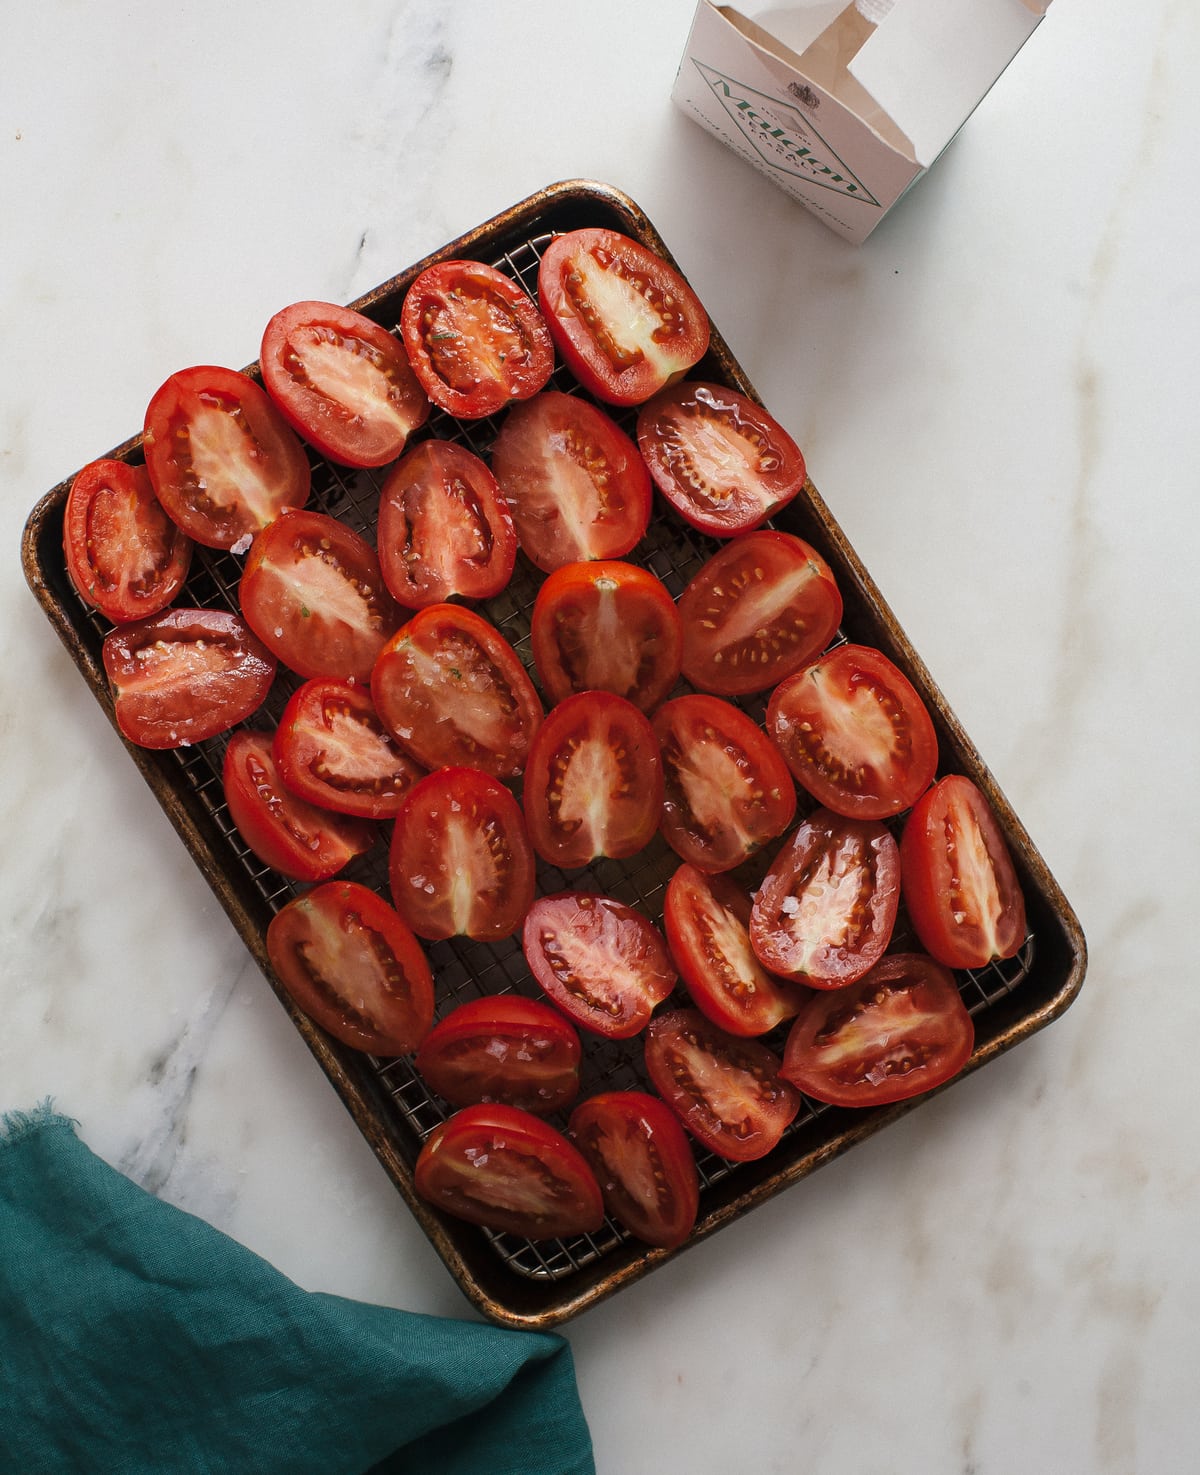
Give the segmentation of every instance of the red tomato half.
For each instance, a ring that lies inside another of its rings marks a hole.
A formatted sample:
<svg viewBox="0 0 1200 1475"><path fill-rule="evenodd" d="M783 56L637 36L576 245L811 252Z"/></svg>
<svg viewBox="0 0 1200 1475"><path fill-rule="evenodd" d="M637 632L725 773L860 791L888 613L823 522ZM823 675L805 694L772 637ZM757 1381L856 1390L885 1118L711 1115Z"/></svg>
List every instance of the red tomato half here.
<svg viewBox="0 0 1200 1475"><path fill-rule="evenodd" d="M665 389L639 411L636 439L655 483L668 502L690 525L715 537L729 537L758 526L792 500L804 486L807 474L804 458L795 442L766 410L742 394L719 385L688 381Z"/></svg>
<svg viewBox="0 0 1200 1475"><path fill-rule="evenodd" d="M687 863L676 870L666 890L663 926L674 958L694 1003L710 1020L729 1033L743 1037L763 1035L797 1012L803 995L795 985L768 973L756 957L748 933L752 899L729 876L708 876Z"/></svg>
<svg viewBox="0 0 1200 1475"><path fill-rule="evenodd" d="M523 948L534 978L553 1003L586 1029L611 1039L626 1039L645 1028L654 1007L672 991L678 975L661 933L642 913L609 897L580 892L565 892L536 899L528 910L523 927Z"/></svg>
<svg viewBox="0 0 1200 1475"><path fill-rule="evenodd" d="M548 572L572 562L620 558L629 553L647 531L652 505L651 479L632 440L605 414L580 396L547 390L508 411L493 446L490 464L510 508L522 550L539 569Z"/></svg>
<svg viewBox="0 0 1200 1475"><path fill-rule="evenodd" d="M650 1023L645 1046L646 1067L654 1087L677 1114L689 1132L703 1147L730 1161L748 1161L761 1158L773 1149L800 1109L800 1096L780 1075L780 1060L758 1040L740 1039L725 1033L696 1010L682 1009L658 1016Z"/></svg>
<svg viewBox="0 0 1200 1475"><path fill-rule="evenodd" d="M618 1091L594 1096L581 1103L570 1116L569 1132L596 1175L609 1214L638 1239L655 1247L674 1248L687 1239L695 1223L699 1199L698 1175L690 1146L677 1118L662 1101L641 1091Z"/></svg>
<svg viewBox="0 0 1200 1475"><path fill-rule="evenodd" d="M301 443L265 391L243 373L216 366L199 366L174 373L154 394L146 411L144 441L146 466L158 498L173 520L195 541L210 547L239 550L286 507L302 507L310 491L310 467Z"/></svg>
<svg viewBox="0 0 1200 1475"><path fill-rule="evenodd" d="M584 1158L566 1138L537 1116L503 1105L466 1106L432 1132L421 1151L413 1174L417 1193L443 1212L477 1225L534 1240L566 1238L598 1231L603 1222L603 1203L599 1187Z"/></svg>
<svg viewBox="0 0 1200 1475"><path fill-rule="evenodd" d="M429 1087L454 1106L499 1102L543 1115L569 1106L578 1095L581 1049L577 1033L561 1013L545 1004L510 993L464 1001L433 1027L414 1061L418 1072Z"/></svg>
<svg viewBox="0 0 1200 1475"><path fill-rule="evenodd" d="M814 988L840 988L854 981L876 964L891 940L900 896L899 854L895 839L880 821L849 820L821 808L809 816L780 850L759 889L752 908L749 929L752 946L762 965L776 974L797 979Z"/></svg>
<svg viewBox="0 0 1200 1475"><path fill-rule="evenodd" d="M409 436L428 419L430 407L398 339L377 323L350 308L306 300L281 309L269 321L262 339L260 365L265 387L289 425L331 461L355 467L379 467L401 455Z"/></svg>
<svg viewBox="0 0 1200 1475"><path fill-rule="evenodd" d="M409 360L431 401L457 418L472 419L494 414L511 401L529 398L546 384L554 368L553 344L546 324L532 301L513 280L490 266L474 261L455 260L438 263L419 274L406 295L401 312L401 332Z"/></svg>
<svg viewBox="0 0 1200 1475"><path fill-rule="evenodd" d="M897 814L915 802L933 780L939 754L932 721L916 689L892 662L875 648L843 644L783 681L770 696L766 725L796 779L824 806L853 818L878 819Z"/></svg>
<svg viewBox="0 0 1200 1475"><path fill-rule="evenodd" d="M192 555L192 541L170 518L157 498L145 469L111 458L91 462L76 475L66 500L64 516L64 554L68 574L81 597L115 624L155 615L175 599L186 578Z"/></svg>
<svg viewBox="0 0 1200 1475"><path fill-rule="evenodd" d="M649 248L617 232L602 228L585 228L554 237L539 264L538 289L539 302L556 345L568 367L587 391L607 403L626 406L640 404L699 360L707 350L710 334L708 317L694 292L675 268Z"/></svg>
<svg viewBox="0 0 1200 1475"><path fill-rule="evenodd" d="M679 596L678 608L683 630L682 672L695 687L721 695L737 696L767 690L821 653L835 634L842 618L843 602L829 566L807 543L793 535L764 528L744 533L720 547Z"/></svg>
<svg viewBox="0 0 1200 1475"><path fill-rule="evenodd" d="M675 685L679 676L683 637L678 610L663 582L647 569L620 561L570 563L548 575L535 600L531 625L531 648L538 673L550 701L561 701L575 691L604 690L629 700L643 712L654 711Z"/></svg>
<svg viewBox="0 0 1200 1475"><path fill-rule="evenodd" d="M995 959L1011 958L1022 947L1026 933L1025 903L1010 855L991 807L979 789L963 775L950 775L932 787L918 802L906 822L900 845L903 890L910 917L921 943L936 959L950 968L978 968Z"/></svg>
<svg viewBox="0 0 1200 1475"><path fill-rule="evenodd" d="M288 701L274 737L274 754L282 780L290 791L316 805L339 812L371 819L394 818L407 790L425 772L404 754L383 726L365 689L333 678L319 678L303 684Z"/></svg>
<svg viewBox="0 0 1200 1475"><path fill-rule="evenodd" d="M443 768L418 781L407 794L396 819L391 846L389 870L391 891L398 911L418 935L431 940L460 936L493 941L511 935L519 928L535 892L534 859L518 804L508 789L485 773L465 768Z"/></svg>
<svg viewBox="0 0 1200 1475"><path fill-rule="evenodd" d="M533 847L544 860L566 869L584 867L600 856L616 859L631 857L650 843L657 831L664 790L657 740L647 718L631 703L604 691L588 691L571 696L553 708L533 738L524 779L524 809Z"/></svg>
<svg viewBox="0 0 1200 1475"><path fill-rule="evenodd" d="M376 656L395 629L400 614L384 585L375 553L366 541L333 516L313 511L287 510L254 539L239 585L239 599L244 616L266 646L289 668L303 677L337 677L365 682L369 679Z"/></svg>
<svg viewBox="0 0 1200 1475"><path fill-rule="evenodd" d="M514 649L491 623L473 611L459 605L441 604L420 611L394 635L381 652L371 677L371 693L383 722L413 759L427 768L456 765L477 768L504 779L517 776L524 767L533 735L544 715L540 700Z"/></svg>
<svg viewBox="0 0 1200 1475"><path fill-rule="evenodd" d="M786 1044L782 1075L815 1100L848 1107L879 1105L905 1099L935 1087L959 1072L970 1057L974 1039L974 1026L948 969L920 954L895 954L885 957L868 975L844 990L812 995L794 1022Z"/></svg>
<svg viewBox="0 0 1200 1475"><path fill-rule="evenodd" d="M663 704L652 721L662 754L665 796L661 824L662 835L682 859L708 873L731 870L788 828L796 811L796 793L786 766L770 740L749 716L721 698L691 693Z"/></svg>
<svg viewBox="0 0 1200 1475"><path fill-rule="evenodd" d="M249 716L265 699L276 671L276 661L241 620L225 611L172 608L144 620L117 626L104 638L102 660L113 691L116 722L124 737L141 746L156 749L179 748L217 735Z"/></svg>
<svg viewBox="0 0 1200 1475"><path fill-rule="evenodd" d="M379 557L385 583L400 604L415 609L446 601L453 595L479 600L500 593L512 576L518 543L508 508L487 465L462 445L444 440L426 440L405 456L389 474L381 489L377 530Z"/></svg>
<svg viewBox="0 0 1200 1475"><path fill-rule="evenodd" d="M292 900L273 917L267 929L266 944L272 968L296 1004L332 1036L351 1047L382 1056L404 1055L416 1049L433 1024L434 997L431 969L419 942L393 909L371 889L350 881L329 881Z"/></svg>
<svg viewBox="0 0 1200 1475"><path fill-rule="evenodd" d="M324 881L336 875L351 859L369 849L375 838L374 828L367 822L321 809L293 795L284 787L274 761L271 736L264 732L240 730L229 739L223 766L223 788L229 812L243 840L260 861L291 879L306 882Z"/></svg>

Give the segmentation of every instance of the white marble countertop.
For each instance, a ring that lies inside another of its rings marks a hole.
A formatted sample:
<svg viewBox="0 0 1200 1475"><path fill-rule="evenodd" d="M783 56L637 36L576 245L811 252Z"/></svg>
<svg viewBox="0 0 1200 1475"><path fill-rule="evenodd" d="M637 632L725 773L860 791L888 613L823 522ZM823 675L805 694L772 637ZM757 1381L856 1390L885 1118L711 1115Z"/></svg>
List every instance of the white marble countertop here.
<svg viewBox="0 0 1200 1475"><path fill-rule="evenodd" d="M1200 134L1200 23L1180 0L1061 0L943 158L863 248L846 245L678 113L668 100L693 0L613 0L601 7L541 0L344 0L343 4L80 5L47 0L10 13L1 60L0 472L4 567L0 1108L53 1097L98 1152L165 1197L212 1221L308 1287L456 1317L472 1313L295 1032L25 587L17 558L23 521L43 491L138 429L148 396L172 370L194 362L246 364L272 311L302 296L347 301L547 182L582 175L618 185L648 211L766 402L803 444L815 480L1079 913L1091 949L1087 983L1064 1018L893 1127L567 1326L601 1470L609 1475L718 1470L1088 1475L1196 1469L1200 1299L1196 964L1190 926L1197 893L1197 599L1200 291L1194 146Z"/></svg>

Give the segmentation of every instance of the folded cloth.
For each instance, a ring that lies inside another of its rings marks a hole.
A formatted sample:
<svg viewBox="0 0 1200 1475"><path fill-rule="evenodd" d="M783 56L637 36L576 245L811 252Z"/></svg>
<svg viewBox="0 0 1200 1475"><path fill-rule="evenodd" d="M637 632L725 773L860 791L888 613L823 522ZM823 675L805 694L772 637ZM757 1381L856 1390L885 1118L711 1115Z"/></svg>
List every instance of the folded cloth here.
<svg viewBox="0 0 1200 1475"><path fill-rule="evenodd" d="M0 1145L0 1469L13 1475L219 1475L365 1475L594 1475L591 1442L578 1397L570 1348L560 1336L414 1314L302 1290L257 1256L202 1221L151 1196L96 1157L77 1137L73 1123L46 1106L4 1117Z"/></svg>

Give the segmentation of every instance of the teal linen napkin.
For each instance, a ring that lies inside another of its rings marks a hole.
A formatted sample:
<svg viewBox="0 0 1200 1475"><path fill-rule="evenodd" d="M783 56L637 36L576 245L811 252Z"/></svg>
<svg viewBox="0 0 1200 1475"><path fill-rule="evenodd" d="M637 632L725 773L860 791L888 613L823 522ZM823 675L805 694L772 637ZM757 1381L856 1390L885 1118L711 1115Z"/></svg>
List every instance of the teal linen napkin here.
<svg viewBox="0 0 1200 1475"><path fill-rule="evenodd" d="M578 1397L570 1348L561 1337L415 1314L302 1290L261 1259L206 1223L151 1196L96 1157L78 1138L71 1121L45 1107L5 1116L0 1141L0 1469L12 1475L225 1475L409 1475L594 1475L591 1442Z"/></svg>

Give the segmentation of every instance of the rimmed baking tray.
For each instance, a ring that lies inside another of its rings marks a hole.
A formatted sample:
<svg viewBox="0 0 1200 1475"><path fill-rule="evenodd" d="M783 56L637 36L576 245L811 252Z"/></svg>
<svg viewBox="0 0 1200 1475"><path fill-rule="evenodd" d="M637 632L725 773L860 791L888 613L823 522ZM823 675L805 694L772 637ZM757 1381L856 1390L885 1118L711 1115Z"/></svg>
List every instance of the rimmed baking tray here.
<svg viewBox="0 0 1200 1475"><path fill-rule="evenodd" d="M263 941L270 917L300 889L260 864L240 840L224 804L220 775L227 735L184 749L157 753L125 745L317 1060L463 1292L482 1314L504 1325L544 1328L560 1323L728 1224L929 1098L858 1112L807 1103L779 1146L759 1162L733 1165L700 1151L701 1203L695 1233L679 1251L649 1250L610 1221L596 1234L538 1244L488 1232L444 1216L415 1195L411 1173L423 1139L450 1111L417 1077L408 1058L376 1059L335 1042L297 1010L272 975ZM957 977L976 1029L976 1046L966 1071L976 1070L1050 1022L1072 1002L1083 982L1087 949L1076 917L1033 844L811 482L773 524L805 538L828 559L844 596L845 616L838 637L878 647L899 664L925 698L938 732L942 771L969 774L990 799L1013 853L1027 901L1030 934L1016 959ZM673 259L648 218L624 193L605 185L576 179L552 185L476 228L350 305L393 330L406 290L419 271L437 260L462 257L492 262L536 296L537 262L553 234L586 226L614 227ZM67 577L62 550L63 511L72 476L41 498L25 526L22 554L28 584L111 722L114 712L99 653L108 624L78 598ZM458 940L430 946L440 1016L466 997L509 990L538 996L516 939L496 946ZM661 922L663 892L678 859L658 840L632 861L603 861L580 873L540 866L540 889L586 888L618 896ZM651 568L677 596L717 545L686 526L659 499L649 534L631 557ZM373 538L379 487L385 473L337 468L313 453L313 504ZM584 1043L583 1092L646 1087L640 1043L589 1040ZM530 667L529 616L542 576L520 555L514 580L503 594L481 606ZM241 560L231 554L199 548L180 604L236 609ZM436 411L421 434L457 440L487 458L500 419L460 423ZM691 372L759 398L715 327L708 356ZM385 828L379 843L345 873L387 894ZM282 669L255 727L274 723L299 680ZM140 435L106 454L132 462L142 461ZM583 392L560 366L552 384L568 393ZM763 703L753 699L743 705L760 717ZM893 946L906 945L903 919Z"/></svg>

